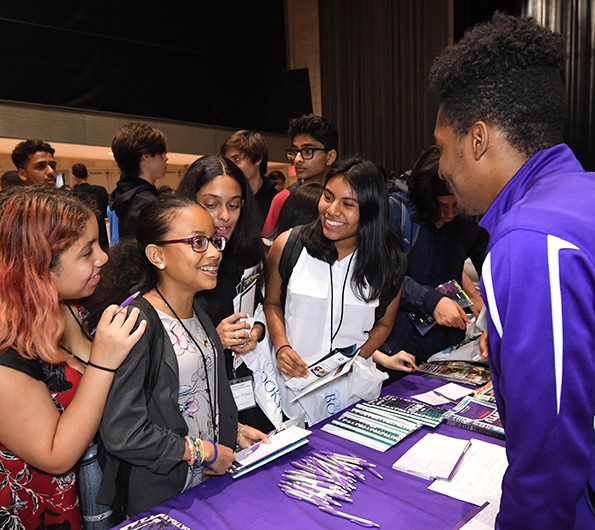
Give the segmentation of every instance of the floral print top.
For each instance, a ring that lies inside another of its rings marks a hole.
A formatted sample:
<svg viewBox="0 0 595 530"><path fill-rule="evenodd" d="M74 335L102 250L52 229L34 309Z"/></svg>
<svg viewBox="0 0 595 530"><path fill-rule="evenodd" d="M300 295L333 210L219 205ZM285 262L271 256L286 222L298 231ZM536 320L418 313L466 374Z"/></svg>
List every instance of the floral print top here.
<svg viewBox="0 0 595 530"><path fill-rule="evenodd" d="M81 529L80 513L77 495L75 469L60 475L54 475L43 472L24 461L0 444L0 528L12 530L52 528L61 529ZM0 353L0 364L25 373L45 383L57 409L62 413L72 400L81 378L81 373L66 364L51 365L39 360L25 360L12 350Z"/></svg>

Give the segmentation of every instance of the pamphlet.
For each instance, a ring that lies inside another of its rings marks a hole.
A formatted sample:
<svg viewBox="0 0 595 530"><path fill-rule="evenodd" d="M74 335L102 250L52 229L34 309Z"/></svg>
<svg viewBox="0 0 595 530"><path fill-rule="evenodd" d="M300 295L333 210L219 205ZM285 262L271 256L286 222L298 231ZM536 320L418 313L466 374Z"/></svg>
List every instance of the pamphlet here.
<svg viewBox="0 0 595 530"><path fill-rule="evenodd" d="M236 296L233 301L234 312L243 312L251 316L253 315L256 307L255 301L258 282L261 275L261 266L260 264L245 270L243 275L240 281L236 287Z"/></svg>
<svg viewBox="0 0 595 530"><path fill-rule="evenodd" d="M418 371L424 374L450 381L479 386L485 384L491 377L489 367L482 364L470 363L462 361L442 361L431 363L423 363L418 366Z"/></svg>
<svg viewBox="0 0 595 530"><path fill-rule="evenodd" d="M479 345L479 339L482 334L473 334L471 335L467 335L462 341L455 345L446 348L434 354L428 358L428 362L453 361L463 361L487 364L487 359L482 358L481 355Z"/></svg>
<svg viewBox="0 0 595 530"><path fill-rule="evenodd" d="M490 380L484 385L474 391L472 395L477 399L479 399L483 401L487 401L492 403L496 403L496 400L492 380Z"/></svg>
<svg viewBox="0 0 595 530"><path fill-rule="evenodd" d="M451 410L447 412L445 416L448 424L503 439L505 438L504 428L500 419L496 404L474 398L467 396Z"/></svg>
<svg viewBox="0 0 595 530"><path fill-rule="evenodd" d="M299 447L308 443L307 436L312 432L295 425L271 435L270 436L270 444L259 442L237 452L235 460L229 472L233 478L238 478Z"/></svg>
<svg viewBox="0 0 595 530"><path fill-rule="evenodd" d="M436 287L435 289L453 300L466 311L473 305L473 303L457 281L453 279ZM418 332L423 336L437 323L432 315L423 313L408 313L409 317L415 326Z"/></svg>
<svg viewBox="0 0 595 530"><path fill-rule="evenodd" d="M293 391L300 393L293 399L295 400L328 382L348 372L352 364L361 350L354 344L347 347L334 349L328 354L308 367L309 373L307 377L292 377L285 382L285 385Z"/></svg>

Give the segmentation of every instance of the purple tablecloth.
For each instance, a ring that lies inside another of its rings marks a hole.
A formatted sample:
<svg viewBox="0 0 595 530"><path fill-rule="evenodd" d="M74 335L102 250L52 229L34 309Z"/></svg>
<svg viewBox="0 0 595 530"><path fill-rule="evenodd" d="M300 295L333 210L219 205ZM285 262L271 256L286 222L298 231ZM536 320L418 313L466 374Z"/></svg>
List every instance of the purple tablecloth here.
<svg viewBox="0 0 595 530"><path fill-rule="evenodd" d="M310 443L247 475L235 480L229 476L215 477L136 518L158 513L166 513L192 529L270 529L283 530L293 528L304 530L314 528L351 529L358 528L353 523L319 511L315 506L286 497L277 486L283 470L290 468L290 462L304 457L314 450L329 450L341 453L353 453L378 464L377 470L385 477L383 481L366 472L367 480L352 493L353 503L343 505L342 509L351 514L378 522L384 529L453 529L474 506L428 490L430 482L392 469L392 464L415 443L432 430L424 427L384 453L379 452L321 431L322 422L312 429L313 433L309 438ZM442 385L445 381L414 375L410 375L385 388L383 393L406 397L427 391ZM468 439L472 437L503 445L502 441L443 424L435 432L458 438Z"/></svg>

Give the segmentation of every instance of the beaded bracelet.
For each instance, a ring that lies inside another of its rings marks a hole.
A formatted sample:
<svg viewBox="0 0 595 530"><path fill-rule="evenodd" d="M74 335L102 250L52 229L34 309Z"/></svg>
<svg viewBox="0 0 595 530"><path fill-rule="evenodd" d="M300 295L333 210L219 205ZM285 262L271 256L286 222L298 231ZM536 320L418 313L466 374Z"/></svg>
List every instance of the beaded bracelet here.
<svg viewBox="0 0 595 530"><path fill-rule="evenodd" d="M190 439L196 452L196 459L201 465L204 459L204 450L201 450L201 440L193 436L189 436Z"/></svg>
<svg viewBox="0 0 595 530"><path fill-rule="evenodd" d="M197 458L197 451L194 445L194 444L189 436L185 436L185 442L186 446L188 449L190 456L188 463L188 467L193 467L196 462Z"/></svg>
<svg viewBox="0 0 595 530"><path fill-rule="evenodd" d="M208 467L214 464L216 461L218 457L218 449L216 443L212 440L207 440L213 445L214 451L214 455L212 460L208 462L204 462L204 465Z"/></svg>

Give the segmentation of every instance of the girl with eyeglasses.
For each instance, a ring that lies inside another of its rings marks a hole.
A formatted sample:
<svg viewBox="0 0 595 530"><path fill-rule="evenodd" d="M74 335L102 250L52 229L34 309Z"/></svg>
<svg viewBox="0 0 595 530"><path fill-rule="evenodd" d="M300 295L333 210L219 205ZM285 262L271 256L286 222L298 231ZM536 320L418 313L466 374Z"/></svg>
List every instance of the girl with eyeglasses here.
<svg viewBox="0 0 595 530"><path fill-rule="evenodd" d="M105 450L104 475L99 494L102 503L109 504L126 516L138 514L201 482L206 475L224 474L233 462L236 442L243 447L267 436L247 425L238 430L237 411L225 373L222 345L213 324L195 297L196 293L215 288L226 237L217 233L208 211L189 199L169 196L160 198L140 212L137 240L124 239L110 251L110 266L105 269L95 305L98 309L108 301L140 291L141 295L131 305L140 308L142 317L147 321L147 331L117 372L107 403L100 431Z"/></svg>
<svg viewBox="0 0 595 530"><path fill-rule="evenodd" d="M206 310L216 326L219 337L225 349L226 372L234 393L236 388L241 388L247 378L253 378L252 372L243 361L242 355L255 350L258 341L264 338L265 331L264 322L256 320L252 325L245 320L261 311L265 250L257 220L257 208L255 199L241 170L228 158L212 155L197 160L189 167L181 182L177 194L198 202L211 215L217 234L228 238L228 244L223 253L216 287L200 294L206 301ZM273 425L255 400L245 403L239 400L239 421L266 431L273 429Z"/></svg>
<svg viewBox="0 0 595 530"><path fill-rule="evenodd" d="M42 186L11 189L0 196L0 507L0 528L81 528L81 515L77 498L76 464L95 436L115 372L144 331L145 325L136 309L117 312L116 304L108 307L99 320L93 342L83 337L70 312L78 300L93 294L108 256L99 247L97 222L94 212L71 193Z"/></svg>
<svg viewBox="0 0 595 530"><path fill-rule="evenodd" d="M278 370L286 377L305 377L308 373L308 366L322 358L334 349L354 345L361 350L354 364L352 373L342 376L293 402L296 395L284 386L283 406L285 414L292 418L303 412L309 425L315 423L361 399L370 399L379 395L383 375L373 365L373 353L384 341L392 328L400 297L400 289L407 263L389 223L387 194L383 175L371 161L354 158L348 158L335 163L329 172L318 206L318 219L299 229L298 241L302 248L287 283L283 282L280 272L281 259L291 232L286 232L277 237L269 253L269 267L264 308L277 359ZM282 289L287 293L282 304Z"/></svg>

